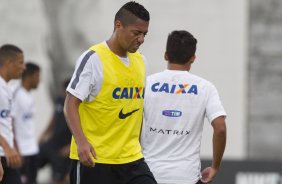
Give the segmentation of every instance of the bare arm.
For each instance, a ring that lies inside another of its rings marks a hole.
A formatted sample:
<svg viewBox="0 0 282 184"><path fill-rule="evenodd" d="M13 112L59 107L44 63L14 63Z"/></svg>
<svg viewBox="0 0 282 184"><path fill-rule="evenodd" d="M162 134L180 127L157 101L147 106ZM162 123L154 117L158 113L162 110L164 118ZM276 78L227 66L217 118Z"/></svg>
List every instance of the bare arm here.
<svg viewBox="0 0 282 184"><path fill-rule="evenodd" d="M218 170L222 159L225 148L226 142L226 130L225 117L221 117L223 116L217 118L213 121L212 125L214 129L213 140L213 158L212 167Z"/></svg>
<svg viewBox="0 0 282 184"><path fill-rule="evenodd" d="M15 149L10 147L10 146L2 135L0 135L0 144L4 151L5 157L7 161L7 165L12 168L16 168L20 167L22 163L21 158L19 154Z"/></svg>
<svg viewBox="0 0 282 184"><path fill-rule="evenodd" d="M60 156L65 157L67 158L70 153L70 144L66 144L68 145L63 146L59 151Z"/></svg>
<svg viewBox="0 0 282 184"><path fill-rule="evenodd" d="M1 158L0 161L0 182L1 182L3 178L4 172L1 161Z"/></svg>
<svg viewBox="0 0 282 184"><path fill-rule="evenodd" d="M15 127L16 125L15 124L15 120L12 116L12 129L14 137L13 139L14 145L15 148L18 153L19 151L19 149L18 144L16 138L16 134Z"/></svg>
<svg viewBox="0 0 282 184"><path fill-rule="evenodd" d="M87 166L92 167L95 165L93 160L92 157L96 158L96 154L91 144L90 144L85 136L81 126L80 118L78 110L81 100L77 98L69 93L68 92L65 100L64 111L67 122L75 141L77 145L79 159L81 163Z"/></svg>
<svg viewBox="0 0 282 184"><path fill-rule="evenodd" d="M213 137L213 158L211 167L209 167L203 170L202 173L202 182L205 183L209 183L213 180L217 173L220 167L220 165L223 155L225 149L226 141L226 130L225 117L221 116L220 116L213 121L212 124L214 130Z"/></svg>

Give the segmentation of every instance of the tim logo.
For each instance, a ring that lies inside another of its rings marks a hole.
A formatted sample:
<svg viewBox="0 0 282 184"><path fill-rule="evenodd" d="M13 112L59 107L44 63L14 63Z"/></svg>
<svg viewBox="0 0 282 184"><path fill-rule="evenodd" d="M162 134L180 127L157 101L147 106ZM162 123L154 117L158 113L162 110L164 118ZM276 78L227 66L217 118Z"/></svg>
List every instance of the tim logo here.
<svg viewBox="0 0 282 184"><path fill-rule="evenodd" d="M170 117L178 117L182 116L182 112L181 111L173 110L164 110L163 112L162 110L162 115Z"/></svg>
<svg viewBox="0 0 282 184"><path fill-rule="evenodd" d="M27 113L23 115L23 120L26 120L24 121L31 119L33 115L32 113Z"/></svg>
<svg viewBox="0 0 282 184"><path fill-rule="evenodd" d="M1 117L4 118L8 117L10 113L10 110L5 110L5 109L1 111L0 114Z"/></svg>

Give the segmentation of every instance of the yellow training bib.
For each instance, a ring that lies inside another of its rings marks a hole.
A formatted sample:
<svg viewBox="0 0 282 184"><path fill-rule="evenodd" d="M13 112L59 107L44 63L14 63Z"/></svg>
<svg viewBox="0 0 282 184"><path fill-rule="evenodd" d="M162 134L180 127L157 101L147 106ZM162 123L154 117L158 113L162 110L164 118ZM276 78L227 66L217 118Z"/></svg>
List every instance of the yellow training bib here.
<svg viewBox="0 0 282 184"><path fill-rule="evenodd" d="M100 91L96 98L91 102L83 101L79 107L79 111L82 129L89 142L91 143L95 150L98 159L94 161L98 163L115 164L119 164L128 163L139 159L143 157L139 140L142 119L143 107L145 72L144 60L142 56L139 52L133 53L128 53L129 62L129 66L127 66L110 50L102 43L101 43L89 48L98 54L102 65L104 80ZM72 137L70 158L78 160L77 145Z"/></svg>

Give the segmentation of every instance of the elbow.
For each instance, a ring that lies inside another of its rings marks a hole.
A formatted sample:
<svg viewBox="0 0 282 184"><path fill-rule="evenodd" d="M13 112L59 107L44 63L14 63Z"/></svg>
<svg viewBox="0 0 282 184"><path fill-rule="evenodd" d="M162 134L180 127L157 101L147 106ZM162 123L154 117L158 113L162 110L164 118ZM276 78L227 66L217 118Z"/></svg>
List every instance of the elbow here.
<svg viewBox="0 0 282 184"><path fill-rule="evenodd" d="M227 133L226 129L219 129L221 130L217 130L215 133L216 136L220 139L226 141Z"/></svg>
<svg viewBox="0 0 282 184"><path fill-rule="evenodd" d="M212 123L214 130L215 134L219 135L221 137L226 137L227 131L226 123L225 122L224 118L218 118Z"/></svg>
<svg viewBox="0 0 282 184"><path fill-rule="evenodd" d="M218 134L223 136L224 134L226 137L227 129L225 123L224 124L216 128L215 130Z"/></svg>
<svg viewBox="0 0 282 184"><path fill-rule="evenodd" d="M67 121L68 119L68 117L70 109L69 109L71 105L70 102L70 98L68 94L65 99L63 110L64 115Z"/></svg>
<svg viewBox="0 0 282 184"><path fill-rule="evenodd" d="M65 118L67 118L67 107L68 107L67 103L67 99L66 97L64 104L63 111Z"/></svg>

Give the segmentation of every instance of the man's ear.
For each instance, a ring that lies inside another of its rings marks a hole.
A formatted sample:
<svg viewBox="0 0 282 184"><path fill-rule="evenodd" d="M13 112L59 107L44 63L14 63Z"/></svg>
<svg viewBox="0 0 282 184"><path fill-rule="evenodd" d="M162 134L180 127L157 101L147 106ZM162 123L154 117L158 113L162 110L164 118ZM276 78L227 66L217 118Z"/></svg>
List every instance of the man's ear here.
<svg viewBox="0 0 282 184"><path fill-rule="evenodd" d="M122 24L120 20L116 20L114 23L114 29L118 29L122 27Z"/></svg>
<svg viewBox="0 0 282 184"><path fill-rule="evenodd" d="M164 58L167 62L168 60L168 56L166 51L164 54Z"/></svg>
<svg viewBox="0 0 282 184"><path fill-rule="evenodd" d="M195 59L196 59L196 55L195 55L191 57L189 61L191 64L194 63Z"/></svg>

